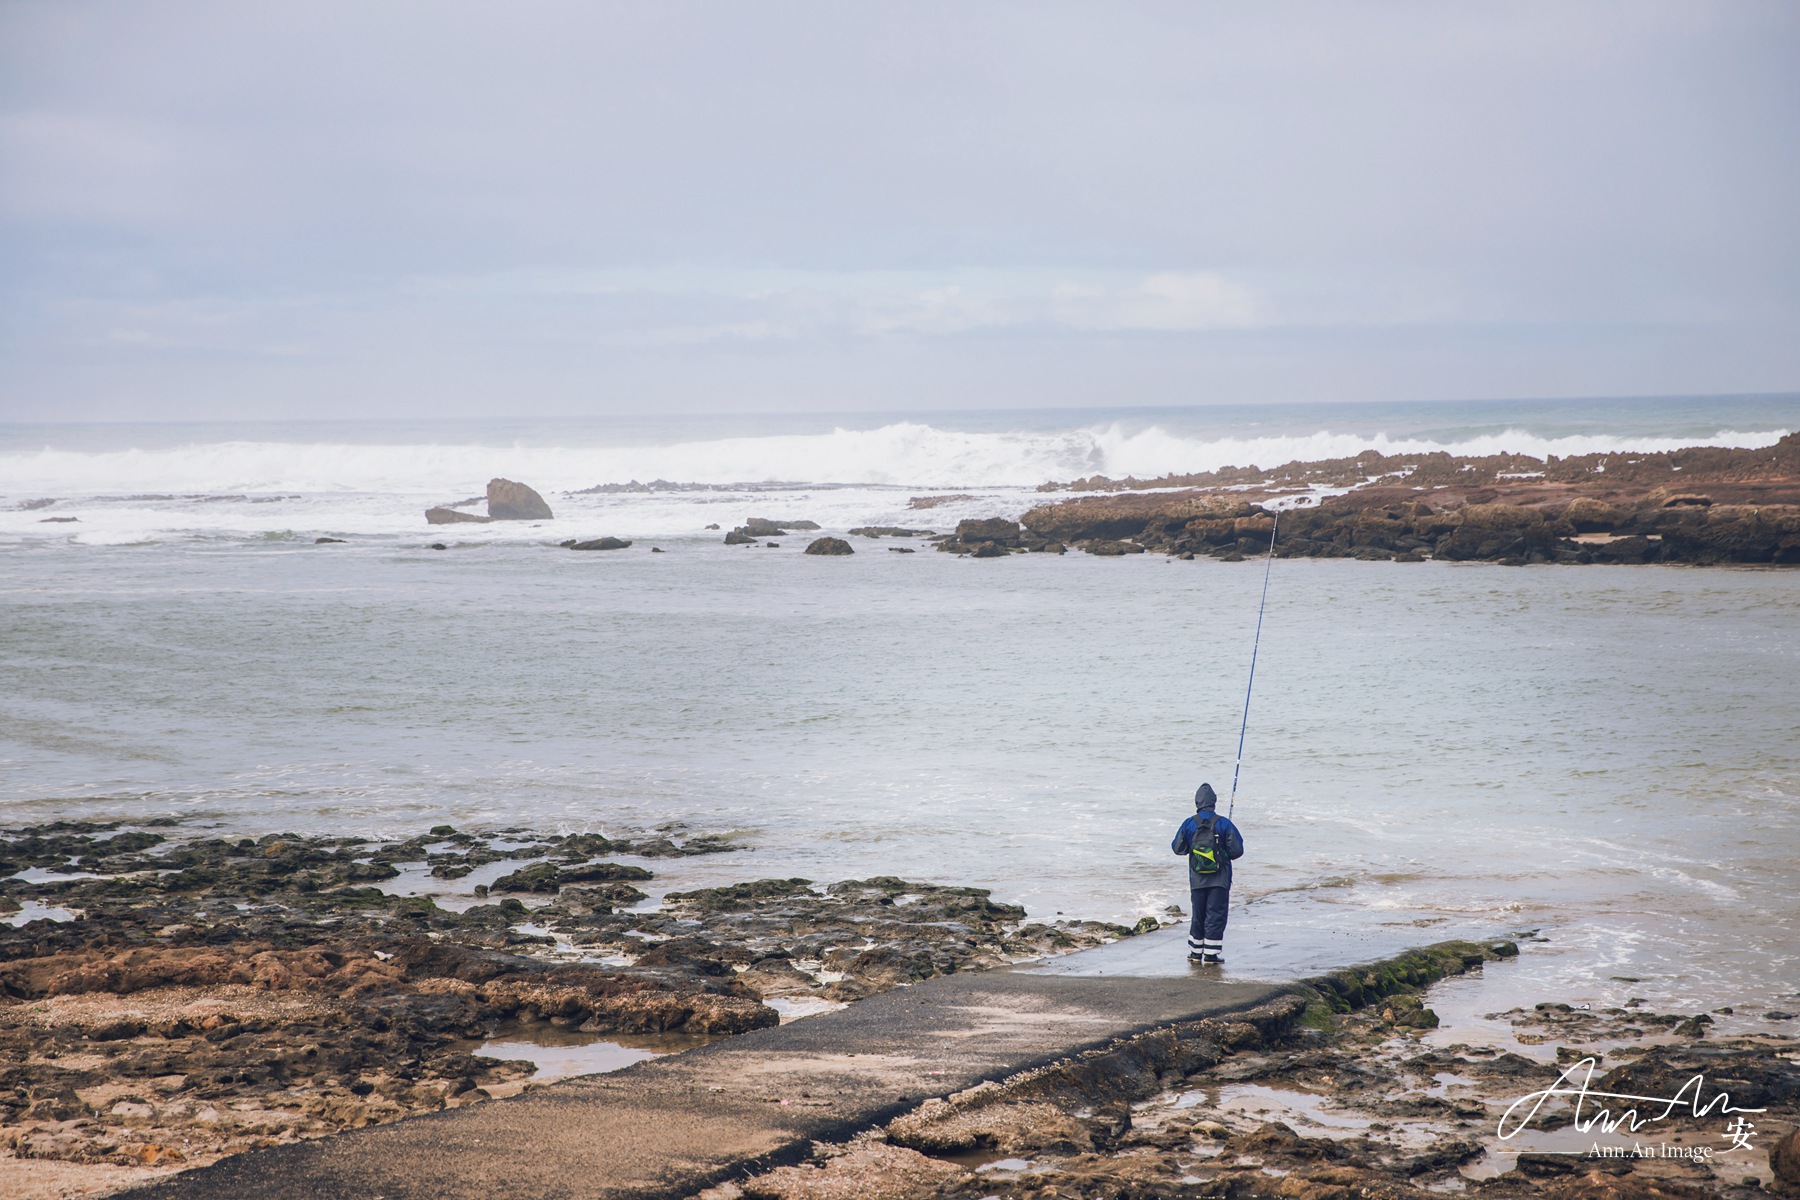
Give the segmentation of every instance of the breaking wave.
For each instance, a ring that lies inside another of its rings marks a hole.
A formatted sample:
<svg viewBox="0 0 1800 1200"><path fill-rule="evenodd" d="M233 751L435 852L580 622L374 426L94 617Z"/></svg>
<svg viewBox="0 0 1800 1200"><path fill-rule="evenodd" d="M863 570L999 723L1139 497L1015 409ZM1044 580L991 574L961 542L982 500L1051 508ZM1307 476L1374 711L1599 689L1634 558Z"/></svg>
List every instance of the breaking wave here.
<svg viewBox="0 0 1800 1200"><path fill-rule="evenodd" d="M1387 454L1444 451L1465 456L1504 452L1567 456L1601 452L1658 452L1696 445L1751 448L1773 444L1788 432L1722 430L1705 437L1583 435L1551 437L1515 430L1441 442L1412 437L1322 431L1301 435L1209 438L1178 434L1156 425L1133 430L1116 423L1049 431L961 432L903 420L874 429L681 441L658 445L580 446L223 441L154 449L82 451L58 449L0 453L0 494L57 496L162 493L320 492L474 494L495 474L523 479L542 489L571 490L599 484L657 480L714 484L779 482L934 488L1023 487L1092 475L1152 477L1224 467L1353 456L1369 448Z"/></svg>

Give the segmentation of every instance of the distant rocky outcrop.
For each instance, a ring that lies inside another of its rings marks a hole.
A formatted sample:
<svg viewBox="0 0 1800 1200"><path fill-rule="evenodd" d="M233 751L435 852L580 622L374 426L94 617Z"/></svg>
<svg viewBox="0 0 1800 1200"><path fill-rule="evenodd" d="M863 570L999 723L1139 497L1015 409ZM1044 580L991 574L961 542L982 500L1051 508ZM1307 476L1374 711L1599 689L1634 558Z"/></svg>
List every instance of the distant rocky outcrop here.
<svg viewBox="0 0 1800 1200"><path fill-rule="evenodd" d="M1694 448L1659 454L1616 454L1540 460L1520 455L1458 458L1443 454L1382 456L1372 450L1352 459L1287 464L1277 469L1227 468L1203 476L1206 487L1148 493L1136 481L1106 482L1125 491L1041 505L1023 514L1021 545L1048 538L1108 557L1148 550L1188 557L1204 555L1231 561L1268 552L1280 499L1278 557L1338 557L1407 562L1435 559L1506 563L1648 563L1800 565L1800 434L1790 434L1774 446L1753 450ZM976 534L962 528L940 548L966 553ZM1318 497L1310 489L1347 487L1348 492Z"/></svg>
<svg viewBox="0 0 1800 1200"><path fill-rule="evenodd" d="M553 520L552 511L540 494L527 485L502 478L493 478L487 485L488 516L494 520Z"/></svg>
<svg viewBox="0 0 1800 1200"><path fill-rule="evenodd" d="M817 539L808 545L804 552L808 555L837 556L854 554L854 548L846 541L839 538L826 536Z"/></svg>
<svg viewBox="0 0 1800 1200"><path fill-rule="evenodd" d="M631 540L620 539L616 537L607 536L596 539L564 543L568 548L579 551L592 551L611 550L628 548L633 544Z"/></svg>
<svg viewBox="0 0 1800 1200"><path fill-rule="evenodd" d="M928 529L912 529L894 526L865 526L850 529L849 534L871 538L890 537L928 537L933 535L935 531Z"/></svg>
<svg viewBox="0 0 1800 1200"><path fill-rule="evenodd" d="M465 506L480 503L482 498L478 497L448 505L431 507L426 510L426 518L429 524L484 523L497 520L553 520L552 511L539 493L527 485L502 478L494 478L488 483L486 496L487 516L460 511Z"/></svg>
<svg viewBox="0 0 1800 1200"><path fill-rule="evenodd" d="M728 545L752 544L760 540L781 535L791 531L810 531L822 528L818 523L810 520L795 520L777 521L753 516L726 535L723 540ZM717 529L716 525L708 527Z"/></svg>
<svg viewBox="0 0 1800 1200"><path fill-rule="evenodd" d="M793 531L811 531L818 530L822 527L816 522L809 520L776 521L752 516L736 531L755 537L765 537L776 536Z"/></svg>

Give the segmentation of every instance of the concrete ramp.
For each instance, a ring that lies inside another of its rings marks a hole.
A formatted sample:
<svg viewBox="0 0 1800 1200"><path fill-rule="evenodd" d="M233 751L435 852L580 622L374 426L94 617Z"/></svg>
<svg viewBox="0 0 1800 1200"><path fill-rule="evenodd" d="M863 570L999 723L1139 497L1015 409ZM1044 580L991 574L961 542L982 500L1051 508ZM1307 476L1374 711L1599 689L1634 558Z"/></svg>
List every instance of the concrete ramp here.
<svg viewBox="0 0 1800 1200"><path fill-rule="evenodd" d="M1204 972L1153 978L1002 971L940 977L777 1028L760 1030L614 1073L559 1082L506 1099L230 1158L125 1194L186 1200L553 1200L679 1198L757 1167L799 1160L814 1140L838 1140L891 1119L926 1099L1004 1077L1167 1024L1247 1010L1281 993L1274 983L1220 981Z"/></svg>

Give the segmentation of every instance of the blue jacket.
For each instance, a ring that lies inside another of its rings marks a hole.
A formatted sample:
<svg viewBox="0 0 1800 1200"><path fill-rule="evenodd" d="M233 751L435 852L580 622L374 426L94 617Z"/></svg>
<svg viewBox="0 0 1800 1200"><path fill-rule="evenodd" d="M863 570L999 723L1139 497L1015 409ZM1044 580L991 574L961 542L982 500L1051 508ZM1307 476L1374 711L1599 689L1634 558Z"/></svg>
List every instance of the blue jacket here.
<svg viewBox="0 0 1800 1200"><path fill-rule="evenodd" d="M1241 833L1230 820L1207 809L1199 812L1182 823L1171 844L1172 851L1177 855L1186 858L1190 853L1197 830L1198 816L1215 815L1216 844L1225 851L1225 860L1218 871L1210 874L1194 873L1190 859L1189 877L1190 889L1211 888L1230 888L1232 881L1232 861L1244 854L1244 843Z"/></svg>

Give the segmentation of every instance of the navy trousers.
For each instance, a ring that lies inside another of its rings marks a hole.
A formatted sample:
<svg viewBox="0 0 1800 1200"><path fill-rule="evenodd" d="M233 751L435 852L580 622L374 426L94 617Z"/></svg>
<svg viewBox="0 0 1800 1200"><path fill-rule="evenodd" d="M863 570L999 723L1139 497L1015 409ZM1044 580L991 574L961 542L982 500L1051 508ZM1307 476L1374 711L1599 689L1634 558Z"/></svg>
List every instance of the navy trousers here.
<svg viewBox="0 0 1800 1200"><path fill-rule="evenodd" d="M1218 955L1222 949L1222 943L1228 917L1229 889L1224 887L1191 888L1191 918L1188 945L1190 954L1207 954Z"/></svg>

